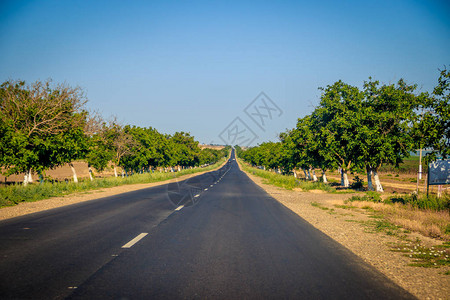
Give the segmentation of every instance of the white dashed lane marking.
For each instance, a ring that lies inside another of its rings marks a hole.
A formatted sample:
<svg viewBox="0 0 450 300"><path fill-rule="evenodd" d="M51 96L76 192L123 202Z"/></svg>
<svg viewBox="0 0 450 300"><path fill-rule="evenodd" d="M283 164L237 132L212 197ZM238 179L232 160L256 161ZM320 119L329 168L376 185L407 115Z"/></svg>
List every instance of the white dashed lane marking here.
<svg viewBox="0 0 450 300"><path fill-rule="evenodd" d="M130 248L138 242L148 234L149 233L142 233L140 234L126 244L121 247L123 248Z"/></svg>

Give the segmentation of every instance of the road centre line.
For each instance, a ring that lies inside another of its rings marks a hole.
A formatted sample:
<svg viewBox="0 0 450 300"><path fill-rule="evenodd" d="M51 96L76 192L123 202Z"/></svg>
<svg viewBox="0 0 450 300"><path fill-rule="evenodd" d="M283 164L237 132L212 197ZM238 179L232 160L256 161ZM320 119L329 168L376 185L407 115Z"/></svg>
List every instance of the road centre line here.
<svg viewBox="0 0 450 300"><path fill-rule="evenodd" d="M148 234L149 233L142 233L140 234L126 244L121 247L123 248L130 248L135 244L138 242Z"/></svg>

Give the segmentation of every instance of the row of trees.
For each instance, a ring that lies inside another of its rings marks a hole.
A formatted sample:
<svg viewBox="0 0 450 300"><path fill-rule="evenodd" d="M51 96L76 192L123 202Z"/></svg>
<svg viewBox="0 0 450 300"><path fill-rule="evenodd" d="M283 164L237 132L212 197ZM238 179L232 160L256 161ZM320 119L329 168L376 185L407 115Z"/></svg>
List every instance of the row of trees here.
<svg viewBox="0 0 450 300"><path fill-rule="evenodd" d="M405 157L409 156L410 152L420 148L427 148L435 150L429 154L428 160L434 159L438 156L445 158L450 155L450 95L450 72L442 69L437 85L431 94L426 92L416 93L417 85L409 85L402 79L396 84L382 84L369 78L364 84L362 89L340 81L323 88L319 104L311 114L299 119L295 128L279 135L281 142L276 143L270 142L264 143L241 153L242 158L249 163L267 168L280 170L285 173L293 172L297 176L296 170L303 169L307 178L312 179L316 180L315 169L322 170L323 179L326 183L325 171L339 169L341 172L341 186L349 187L347 172L366 171L369 190L373 190L372 174L375 180L376 190L382 192L383 188L379 180L378 171L383 164L399 165Z"/></svg>
<svg viewBox="0 0 450 300"><path fill-rule="evenodd" d="M51 81L43 82L38 81L28 86L24 81L6 81L0 87L0 167L5 175L25 173L25 184L31 179L31 173L44 174L45 170L67 164L71 166L76 183L77 178L72 162L79 159L85 159L88 163L92 180L92 167L101 172L111 164L117 177L117 167L130 171L139 171L153 169L159 167L190 167L213 163L226 155L228 149L223 150L201 149L198 142L189 133L179 132L172 135L163 134L152 128L143 128L129 125L123 126L114 120L106 121L97 113L90 113L84 108L87 100L81 88L73 88L64 84L53 85Z"/></svg>

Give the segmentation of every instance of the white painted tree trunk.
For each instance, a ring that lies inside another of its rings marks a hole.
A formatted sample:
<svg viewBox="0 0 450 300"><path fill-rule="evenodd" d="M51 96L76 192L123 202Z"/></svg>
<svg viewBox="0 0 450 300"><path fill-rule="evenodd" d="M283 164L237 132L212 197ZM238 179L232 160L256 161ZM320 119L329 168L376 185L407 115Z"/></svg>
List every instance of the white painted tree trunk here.
<svg viewBox="0 0 450 300"><path fill-rule="evenodd" d="M295 168L293 171L294 178L297 178L297 174Z"/></svg>
<svg viewBox="0 0 450 300"><path fill-rule="evenodd" d="M349 187L349 182L347 172L341 169L341 186L345 187Z"/></svg>
<svg viewBox="0 0 450 300"><path fill-rule="evenodd" d="M322 171L322 174L323 182L326 183L328 182L327 179L325 172L326 171Z"/></svg>
<svg viewBox="0 0 450 300"><path fill-rule="evenodd" d="M28 172L28 182L31 183L33 182L32 176L32 172L31 167Z"/></svg>
<svg viewBox="0 0 450 300"><path fill-rule="evenodd" d="M73 180L75 183L79 183L78 182L76 171L72 163L69 164L69 165L73 174Z"/></svg>
<svg viewBox="0 0 450 300"><path fill-rule="evenodd" d="M26 186L28 185L28 174L27 174L23 176L25 177L24 178L23 185Z"/></svg>
<svg viewBox="0 0 450 300"><path fill-rule="evenodd" d="M114 173L115 177L118 177L117 169L115 165L114 166Z"/></svg>
<svg viewBox="0 0 450 300"><path fill-rule="evenodd" d="M88 166L89 176L91 181L93 181L93 172L91 166Z"/></svg>
<svg viewBox="0 0 450 300"><path fill-rule="evenodd" d="M308 172L308 178L306 179L311 180L312 179L311 176L311 171L310 173L311 168L309 168L307 174Z"/></svg>
<svg viewBox="0 0 450 300"><path fill-rule="evenodd" d="M344 187L349 187L349 182L347 172L344 172Z"/></svg>
<svg viewBox="0 0 450 300"><path fill-rule="evenodd" d="M384 192L383 188L379 179L379 177L377 171L378 170L373 170L374 177L376 186L376 191L379 192Z"/></svg>
<svg viewBox="0 0 450 300"><path fill-rule="evenodd" d="M368 186L368 190L370 191L374 191L374 189L372 181L372 170L371 168L367 166L366 168L367 174Z"/></svg>
<svg viewBox="0 0 450 300"><path fill-rule="evenodd" d="M313 180L314 182L318 181L316 174L315 175L315 170L313 170Z"/></svg>

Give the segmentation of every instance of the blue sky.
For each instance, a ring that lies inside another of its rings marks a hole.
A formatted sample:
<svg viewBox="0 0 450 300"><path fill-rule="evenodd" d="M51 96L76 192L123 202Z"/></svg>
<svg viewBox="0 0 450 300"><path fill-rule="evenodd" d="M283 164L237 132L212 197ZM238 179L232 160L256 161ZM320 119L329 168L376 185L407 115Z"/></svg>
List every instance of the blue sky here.
<svg viewBox="0 0 450 300"><path fill-rule="evenodd" d="M100 1L66 0L42 1L0 1L0 82L10 79L22 79L29 82L51 78L56 82L63 82L84 88L89 100L87 108L99 110L106 117L115 114L122 123L155 128L162 132L188 131L203 143L222 143L219 135L237 116L259 136L255 143L276 139L278 133L295 126L297 119L310 113L318 103L320 94L317 88L340 80L359 86L370 76L384 83L392 83L403 77L408 83L417 83L422 90L430 91L437 82L438 69L450 64L450 5L448 1L315 1L225 1ZM264 130L256 126L243 111L261 92L266 93L283 112L281 116L268 120Z"/></svg>

